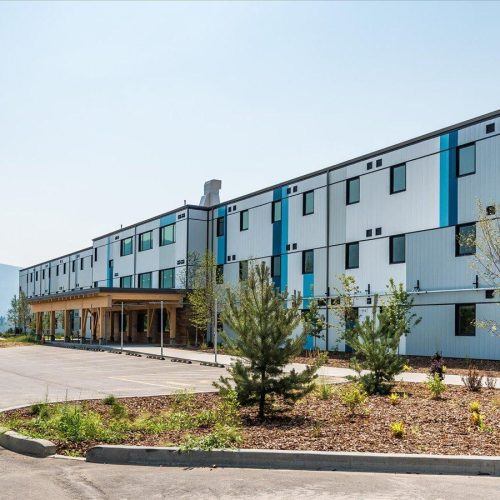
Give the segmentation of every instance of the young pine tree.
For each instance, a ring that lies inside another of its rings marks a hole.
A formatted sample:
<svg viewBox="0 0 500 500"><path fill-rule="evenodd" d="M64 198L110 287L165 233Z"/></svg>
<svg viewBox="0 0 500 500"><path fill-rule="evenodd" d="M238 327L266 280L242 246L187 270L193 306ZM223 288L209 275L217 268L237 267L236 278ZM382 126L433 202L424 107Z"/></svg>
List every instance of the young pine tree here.
<svg viewBox="0 0 500 500"><path fill-rule="evenodd" d="M366 317L363 322L356 321L353 327L345 331L344 337L346 341L354 350L355 354L351 361L352 366L358 373L359 380L368 394L387 393L396 375L401 372L405 363L405 359L399 355L398 350L401 337L408 334L413 326L419 323L421 318L417 318L411 311L413 301L400 283L397 286L391 278L388 287L388 298L377 315L378 298L375 294L371 317ZM361 370L369 370L367 374L361 375Z"/></svg>
<svg viewBox="0 0 500 500"><path fill-rule="evenodd" d="M293 370L288 373L284 372L285 365L294 357L301 353L306 339L306 331L294 337L293 332L301 324L300 297L293 296L287 308L288 294L279 292L272 283L268 267L263 263L250 269L248 280L242 283L237 291L227 290L227 300L223 313L223 321L235 333L231 335L223 334L225 342L240 353L241 358L235 361L229 369L239 401L243 405L259 404L259 419L264 419L266 409L276 396L281 396L287 404L292 404L315 388L314 381L319 364L311 365L300 373ZM232 387L228 378L221 377L219 383L214 384L223 392Z"/></svg>

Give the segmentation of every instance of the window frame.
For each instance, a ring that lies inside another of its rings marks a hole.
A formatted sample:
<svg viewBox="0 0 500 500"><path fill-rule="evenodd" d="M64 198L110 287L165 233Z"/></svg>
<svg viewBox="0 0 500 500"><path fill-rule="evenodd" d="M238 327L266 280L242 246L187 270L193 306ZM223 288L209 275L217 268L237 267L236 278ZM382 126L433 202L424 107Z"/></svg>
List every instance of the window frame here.
<svg viewBox="0 0 500 500"><path fill-rule="evenodd" d="M154 231L150 230L139 234L138 237L138 251L141 252L153 249L153 232ZM150 236L149 241L149 248L144 248L143 236L147 234L151 235Z"/></svg>
<svg viewBox="0 0 500 500"><path fill-rule="evenodd" d="M356 176L346 180L346 205L352 205L356 204L360 202L360 176ZM351 182L358 180L358 199L359 200L350 202L351 186Z"/></svg>
<svg viewBox="0 0 500 500"><path fill-rule="evenodd" d="M475 234L477 234L477 230L476 223L466 223L462 224L455 225L455 257L461 257L475 255L476 253L476 246L474 246L474 251L465 253L460 252L461 247L459 239L460 235L460 229L467 227L474 227Z"/></svg>
<svg viewBox="0 0 500 500"><path fill-rule="evenodd" d="M314 190L310 190L303 193L303 216L311 215L314 214L315 205L314 194ZM312 194L312 211L307 211L307 197Z"/></svg>
<svg viewBox="0 0 500 500"><path fill-rule="evenodd" d="M132 275L126 275L128 276L124 276L120 277L120 288L126 288L124 289L133 288L133 279ZM129 278L130 280L130 286L128 287L124 287L123 284L124 280Z"/></svg>
<svg viewBox="0 0 500 500"><path fill-rule="evenodd" d="M476 326L472 324L468 326L473 327L474 333L460 333L460 309L463 307L473 307L474 311L474 321L476 318L477 308L475 303L460 303L455 305L455 337L476 337Z"/></svg>
<svg viewBox="0 0 500 500"><path fill-rule="evenodd" d="M360 242L359 241L355 242L345 243L345 269L357 269L359 268L360 254L359 250L360 246ZM358 262L356 266L349 266L349 247L356 245L357 245L358 249Z"/></svg>
<svg viewBox="0 0 500 500"><path fill-rule="evenodd" d="M281 264L282 262L281 255L271 256L271 277L274 278L281 278ZM278 259L279 265L277 266L276 262Z"/></svg>
<svg viewBox="0 0 500 500"><path fill-rule="evenodd" d="M281 222L282 220L282 200L276 200L272 202L272 221L273 225L276 222ZM279 218L276 218L276 207L279 206Z"/></svg>
<svg viewBox="0 0 500 500"><path fill-rule="evenodd" d="M245 210L240 211L240 232L243 231L247 231L249 228L249 210L247 209ZM246 227L244 227L244 221L246 215Z"/></svg>
<svg viewBox="0 0 500 500"><path fill-rule="evenodd" d="M401 164L395 165L390 167L390 193L391 195L403 192L405 192L407 188L406 162ZM397 168L404 168L404 189L395 190L394 186L394 180L395 178L394 173Z"/></svg>
<svg viewBox="0 0 500 500"><path fill-rule="evenodd" d="M151 289L152 287L152 272L144 272L146 273L142 273L138 274L138 277L137 288L146 289ZM141 286L141 280L143 276L146 276L149 275L150 281L150 285L149 287L145 287Z"/></svg>
<svg viewBox="0 0 500 500"><path fill-rule="evenodd" d="M159 236L159 246L165 246L169 245L177 243L176 242L176 223L174 222L160 227ZM172 227L172 241L166 242L165 243L164 235L166 231L166 229Z"/></svg>
<svg viewBox="0 0 500 500"><path fill-rule="evenodd" d="M313 274L314 272L314 249L310 249L302 251L302 274ZM312 254L312 268L313 269L309 270L306 269L307 257L308 254Z"/></svg>
<svg viewBox="0 0 500 500"><path fill-rule="evenodd" d="M475 174L477 169L476 168L477 161L476 154L476 142L469 142L471 143L464 144L456 148L456 177L459 178L464 177ZM460 173L460 152L465 149L473 146L474 150L474 169L472 172L468 172L463 174Z"/></svg>
<svg viewBox="0 0 500 500"><path fill-rule="evenodd" d="M223 216L219 217L217 217L216 222L216 236L219 237L224 236L225 234L225 217Z"/></svg>
<svg viewBox="0 0 500 500"><path fill-rule="evenodd" d="M120 255L121 257L131 255L135 252L132 251L134 250L133 245L133 236L129 236L131 237L127 237L120 240ZM125 253L125 246L129 241L130 243L130 251L127 253Z"/></svg>
<svg viewBox="0 0 500 500"><path fill-rule="evenodd" d="M239 281L246 281L248 278L248 260L241 260L243 261L239 261ZM246 275L244 278L243 275L246 274ZM246 266L246 270L245 268Z"/></svg>
<svg viewBox="0 0 500 500"><path fill-rule="evenodd" d="M389 237L389 263L392 264L397 264L406 263L406 234L397 234L399 235L394 235ZM393 242L398 238L403 238L404 248L404 260L397 260L399 261L394 260L394 251Z"/></svg>
<svg viewBox="0 0 500 500"><path fill-rule="evenodd" d="M159 271L159 288L166 289L174 289L175 287L175 267L171 267L173 268L166 268ZM171 271L171 282L172 286L168 287L163 286L164 284L164 278L165 274L167 271Z"/></svg>

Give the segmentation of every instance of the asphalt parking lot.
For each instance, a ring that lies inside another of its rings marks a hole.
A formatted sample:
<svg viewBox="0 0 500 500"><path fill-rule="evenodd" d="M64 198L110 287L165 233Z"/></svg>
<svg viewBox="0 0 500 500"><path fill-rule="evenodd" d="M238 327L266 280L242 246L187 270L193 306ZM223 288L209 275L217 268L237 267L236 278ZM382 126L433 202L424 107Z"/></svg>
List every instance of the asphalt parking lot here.
<svg viewBox="0 0 500 500"><path fill-rule="evenodd" d="M214 391L212 382L225 372L225 369L203 366L196 364L173 363L169 360L160 360L102 352L84 351L46 346L28 346L0 349L0 410L33 403L43 400L55 401L100 398L109 394L124 397L172 394L180 390L190 390L198 392Z"/></svg>

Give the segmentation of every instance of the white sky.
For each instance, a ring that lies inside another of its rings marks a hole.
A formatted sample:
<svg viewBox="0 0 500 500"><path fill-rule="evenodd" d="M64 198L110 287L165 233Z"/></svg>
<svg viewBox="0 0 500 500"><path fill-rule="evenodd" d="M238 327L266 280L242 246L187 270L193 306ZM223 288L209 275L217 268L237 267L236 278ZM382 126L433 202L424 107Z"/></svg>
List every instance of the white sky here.
<svg viewBox="0 0 500 500"><path fill-rule="evenodd" d="M211 3L205 2L108 2L0 2L0 217L1 227L0 262L26 266L89 246L93 237L158 214L188 202L198 204L205 179L222 178L222 199L228 199L377 149L500 108L500 40L498 36L499 2L346 3L332 2Z"/></svg>

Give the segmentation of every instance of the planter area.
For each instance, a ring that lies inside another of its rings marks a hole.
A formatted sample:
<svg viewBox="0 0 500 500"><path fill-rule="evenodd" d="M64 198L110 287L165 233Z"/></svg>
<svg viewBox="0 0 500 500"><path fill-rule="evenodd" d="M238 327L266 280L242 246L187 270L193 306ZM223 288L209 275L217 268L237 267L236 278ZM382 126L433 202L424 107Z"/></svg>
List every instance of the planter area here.
<svg viewBox="0 0 500 500"><path fill-rule="evenodd" d="M331 387L309 395L291 408L276 405L273 412L263 422L256 419L256 408L238 408L228 401L224 401L216 394L182 394L167 396L114 399L57 404L40 404L0 414L0 425L32 437L48 439L56 444L58 453L83 456L89 448L101 444L120 444L150 446L180 446L186 449L199 448L208 449L226 447L258 449L365 452L500 456L500 390L467 391L464 387L448 387L440 399L432 400L426 385L398 383L393 390L394 396L370 396L364 403L349 407L339 393L350 390L351 384Z"/></svg>

